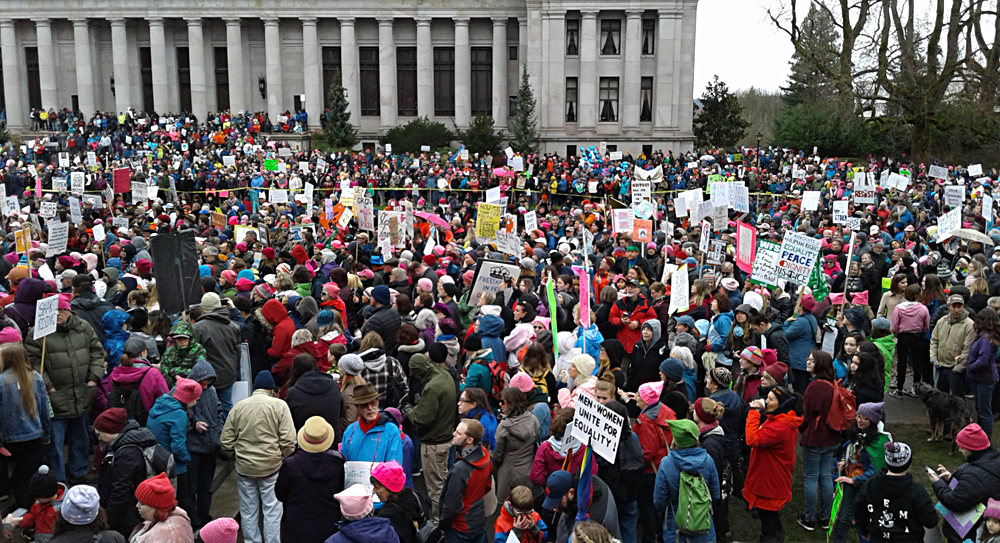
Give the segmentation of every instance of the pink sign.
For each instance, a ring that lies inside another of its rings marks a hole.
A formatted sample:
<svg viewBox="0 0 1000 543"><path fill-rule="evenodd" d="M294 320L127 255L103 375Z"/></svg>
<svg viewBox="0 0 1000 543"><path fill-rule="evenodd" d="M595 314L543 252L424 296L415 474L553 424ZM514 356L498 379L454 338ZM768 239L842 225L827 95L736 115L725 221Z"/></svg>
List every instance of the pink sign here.
<svg viewBox="0 0 1000 543"><path fill-rule="evenodd" d="M747 273L751 273L755 256L757 240L757 233L755 228L746 223L739 221L737 225L736 256L736 263L739 268Z"/></svg>
<svg viewBox="0 0 1000 543"><path fill-rule="evenodd" d="M584 267L580 267L579 272L580 282L580 298L579 302L580 312L580 320L581 324L585 329L589 327L591 323L590 306L590 279L589 274Z"/></svg>

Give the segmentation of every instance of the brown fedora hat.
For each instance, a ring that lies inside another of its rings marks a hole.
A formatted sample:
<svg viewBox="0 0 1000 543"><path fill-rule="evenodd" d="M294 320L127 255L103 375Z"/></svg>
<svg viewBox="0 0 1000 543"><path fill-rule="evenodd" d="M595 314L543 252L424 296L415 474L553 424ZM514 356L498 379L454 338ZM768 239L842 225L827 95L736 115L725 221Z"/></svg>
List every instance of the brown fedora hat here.
<svg viewBox="0 0 1000 543"><path fill-rule="evenodd" d="M382 396L383 395L378 393L373 383L365 383L355 387L354 392L354 396L350 403L356 405L364 405Z"/></svg>

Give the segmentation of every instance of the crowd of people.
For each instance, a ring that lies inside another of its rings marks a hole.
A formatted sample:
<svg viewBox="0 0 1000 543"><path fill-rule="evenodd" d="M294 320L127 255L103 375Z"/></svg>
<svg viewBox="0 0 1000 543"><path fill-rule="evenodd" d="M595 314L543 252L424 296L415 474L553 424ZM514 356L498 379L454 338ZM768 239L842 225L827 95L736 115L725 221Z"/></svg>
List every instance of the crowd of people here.
<svg viewBox="0 0 1000 543"><path fill-rule="evenodd" d="M732 510L751 510L762 542L794 541L821 530L834 541L918 541L939 524L947 541L1000 541L1000 455L992 443L1000 333L1000 229L993 229L991 191L998 177L918 164L873 156L859 165L787 151L621 154L580 149L580 156L442 153L332 153L288 149L262 135L252 116L217 114L201 125L189 115L142 115L133 112L99 117L2 152L6 203L0 303L0 496L11 495L3 532L55 542L233 542L241 529L244 542L508 542L729 542ZM962 466L911 471L921 460L905 442L893 440L885 396L933 395L968 407L972 422L956 416L943 423L965 460ZM820 241L819 265L808 285L765 278L738 260L738 224L751 227L763 244L795 232ZM158 290L158 270L176 263L153 260L155 236L194 230L201 297L176 314ZM695 220L680 195L713 181L741 181L751 194L749 213L730 209L723 225ZM573 422L591 398L622 419L614 455L596 454ZM481 237L477 221L484 192L498 187L515 245ZM624 227L611 214L632 201L632 183L652 178L652 233ZM219 460L234 464L241 521L212 517L214 480ZM906 188L877 188L874 204L854 203L854 180L858 174L909 176ZM937 231L948 187L962 187L962 236ZM971 529L942 521L922 483L930 479L937 502L954 513L981 509ZM357 199L371 196L395 216L377 211L376 227L363 230ZM44 320L37 302L58 296L56 331L35 338ZM66 250L51 251L51 225L70 221ZM833 222L834 202L844 200L856 228ZM505 263L508 272L485 281L479 273L486 262ZM791 527L781 517L794 495L804 508ZM724 244L720 261L707 262L707 238ZM73 173L84 173L83 190L74 192ZM792 484L799 457L805 482ZM820 192L816 207L806 204L808 190Z"/></svg>

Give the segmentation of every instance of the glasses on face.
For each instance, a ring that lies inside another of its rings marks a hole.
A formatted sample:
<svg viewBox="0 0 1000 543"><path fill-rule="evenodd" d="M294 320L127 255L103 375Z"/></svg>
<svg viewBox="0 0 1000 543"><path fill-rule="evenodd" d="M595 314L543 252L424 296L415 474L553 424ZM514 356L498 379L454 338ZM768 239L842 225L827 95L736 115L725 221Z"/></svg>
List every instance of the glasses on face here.
<svg viewBox="0 0 1000 543"><path fill-rule="evenodd" d="M465 398L459 398L458 402L461 403L474 403Z"/></svg>

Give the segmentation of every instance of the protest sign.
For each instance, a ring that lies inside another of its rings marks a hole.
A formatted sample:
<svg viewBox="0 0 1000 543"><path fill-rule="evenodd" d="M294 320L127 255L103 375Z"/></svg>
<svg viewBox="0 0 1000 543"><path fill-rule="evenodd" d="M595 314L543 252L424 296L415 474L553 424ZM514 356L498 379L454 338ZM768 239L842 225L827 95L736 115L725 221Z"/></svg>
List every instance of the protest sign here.
<svg viewBox="0 0 1000 543"><path fill-rule="evenodd" d="M928 176L932 178L943 179L947 179L949 171L947 167L940 166L934 165L930 165L928 172Z"/></svg>
<svg viewBox="0 0 1000 543"><path fill-rule="evenodd" d="M655 211L653 204L648 200L641 200L632 204L633 211L635 216L641 219L650 219Z"/></svg>
<svg viewBox="0 0 1000 543"><path fill-rule="evenodd" d="M476 234L477 238L486 240L496 238L496 231L499 227L499 222L502 211L502 207L497 204L479 203L476 224Z"/></svg>
<svg viewBox="0 0 1000 543"><path fill-rule="evenodd" d="M105 230L103 224L95 224L93 227L93 239L100 242L107 243Z"/></svg>
<svg viewBox="0 0 1000 543"><path fill-rule="evenodd" d="M470 304L478 301L479 295L484 292L491 292L496 293L506 289L506 283L509 279L512 285L516 285L521 271L520 264L484 259L478 259L473 279L471 292L468 299Z"/></svg>
<svg viewBox="0 0 1000 543"><path fill-rule="evenodd" d="M836 224L846 224L848 217L848 201L846 200L833 201L833 222Z"/></svg>
<svg viewBox="0 0 1000 543"><path fill-rule="evenodd" d="M777 267L780 254L781 244L779 243L767 240L759 240L757 246L750 279L752 283L774 286L778 286Z"/></svg>
<svg viewBox="0 0 1000 543"><path fill-rule="evenodd" d="M85 182L85 176L83 172L71 172L70 177L70 191L75 195L79 195L84 192ZM125 169L126 173L129 170Z"/></svg>
<svg viewBox="0 0 1000 543"><path fill-rule="evenodd" d="M804 191L802 199L802 210L815 211L818 209L820 198L820 191Z"/></svg>
<svg viewBox="0 0 1000 543"><path fill-rule="evenodd" d="M305 183L304 192L306 199L306 205L308 209L312 207L314 191L314 185L310 182Z"/></svg>
<svg viewBox="0 0 1000 543"><path fill-rule="evenodd" d="M949 212L938 217L938 235L937 233L938 242L942 242L948 239L957 230L961 228L961 215L962 211L960 207L957 207Z"/></svg>
<svg viewBox="0 0 1000 543"><path fill-rule="evenodd" d="M80 201L78 198L70 196L68 206L69 207L71 223L73 225L78 225L82 220L82 211Z"/></svg>
<svg viewBox="0 0 1000 543"><path fill-rule="evenodd" d="M357 217L358 219L359 229L375 232L375 217L374 212L373 199L369 197L361 197L356 200L356 208L358 213Z"/></svg>
<svg viewBox="0 0 1000 543"><path fill-rule="evenodd" d="M342 228L346 228L350 222L353 217L353 212L349 209L345 209L344 213L342 213L340 218L338 222L338 226Z"/></svg>
<svg viewBox="0 0 1000 543"><path fill-rule="evenodd" d="M61 193L66 191L67 185L67 178L52 178L52 189L57 192ZM113 187L109 187L109 188L113 190Z"/></svg>
<svg viewBox="0 0 1000 543"><path fill-rule="evenodd" d="M278 171L278 161L275 159L265 159L264 164L264 171Z"/></svg>
<svg viewBox="0 0 1000 543"><path fill-rule="evenodd" d="M987 224L987 228L991 227L993 220L993 207L994 201L992 197L988 195L984 195L982 201L982 209L981 213Z"/></svg>
<svg viewBox="0 0 1000 543"><path fill-rule="evenodd" d="M212 225L220 229L225 229L227 224L227 220L226 215L220 212L212 212Z"/></svg>
<svg viewBox="0 0 1000 543"><path fill-rule="evenodd" d="M633 223L633 241L644 244L650 242L652 239L653 224L651 220L635 219Z"/></svg>
<svg viewBox="0 0 1000 543"><path fill-rule="evenodd" d="M227 155L223 156L223 165L227 167L235 167L236 165L236 157L232 155Z"/></svg>
<svg viewBox="0 0 1000 543"><path fill-rule="evenodd" d="M501 187L494 187L487 189L486 194L486 203L498 203L501 198Z"/></svg>
<svg viewBox="0 0 1000 543"><path fill-rule="evenodd" d="M730 184L726 182L709 183L710 199L712 203L713 207L724 206L728 206L730 203Z"/></svg>
<svg viewBox="0 0 1000 543"><path fill-rule="evenodd" d="M849 229L856 231L861 228L861 218L857 217L848 217L846 223Z"/></svg>
<svg viewBox="0 0 1000 543"><path fill-rule="evenodd" d="M633 232L634 212L630 209L614 209L612 212L613 228L616 233L629 232Z"/></svg>
<svg viewBox="0 0 1000 543"><path fill-rule="evenodd" d="M65 152L60 152L58 156L59 167L64 168L69 167L70 165L69 153Z"/></svg>
<svg viewBox="0 0 1000 543"><path fill-rule="evenodd" d="M615 161L621 161L623 157L623 155L621 151L612 151L609 155L610 160Z"/></svg>
<svg viewBox="0 0 1000 543"><path fill-rule="evenodd" d="M147 184L143 181L133 181L131 184L132 200L132 204L137 205L145 205L148 199L147 192Z"/></svg>
<svg viewBox="0 0 1000 543"><path fill-rule="evenodd" d="M371 474L374 464L373 462L355 461L344 462L344 489L352 485L359 484L369 489L373 488L371 481Z"/></svg>
<svg viewBox="0 0 1000 543"><path fill-rule="evenodd" d="M288 191L285 189L271 189L269 192L269 199L271 203L276 204L283 203L288 204Z"/></svg>
<svg viewBox="0 0 1000 543"><path fill-rule="evenodd" d="M26 228L14 232L15 236L15 245L17 253L25 253L31 246L31 239L30 230Z"/></svg>
<svg viewBox="0 0 1000 543"><path fill-rule="evenodd" d="M236 225L234 228L234 238L237 243L241 243L247 234L247 233L251 232L258 233L256 228L248 226Z"/></svg>
<svg viewBox="0 0 1000 543"><path fill-rule="evenodd" d="M113 176L114 192L117 194L127 192L131 189L130 182L130 170L127 168L118 168L113 171Z"/></svg>
<svg viewBox="0 0 1000 543"><path fill-rule="evenodd" d="M713 208L712 222L714 231L720 232L728 228L728 212L729 208L728 205L720 205Z"/></svg>
<svg viewBox="0 0 1000 543"><path fill-rule="evenodd" d="M969 166L968 170L969 176L983 176L983 171L981 164L974 164Z"/></svg>
<svg viewBox="0 0 1000 543"><path fill-rule="evenodd" d="M706 258L706 262L713 265L719 265L723 264L727 243L722 240L711 239L710 242L710 247Z"/></svg>
<svg viewBox="0 0 1000 543"><path fill-rule="evenodd" d="M615 463L620 438L625 418L586 394L580 394L577 398L576 408L571 432L571 436L584 445L590 445L594 452L612 464Z"/></svg>
<svg viewBox="0 0 1000 543"><path fill-rule="evenodd" d="M38 340L56 331L57 325L59 295L55 295L40 299L36 302L35 313L35 322L33 334L33 339Z"/></svg>
<svg viewBox="0 0 1000 543"><path fill-rule="evenodd" d="M632 203L635 204L644 200L649 201L651 200L651 182L647 180L634 179L632 183Z"/></svg>
<svg viewBox="0 0 1000 543"><path fill-rule="evenodd" d="M530 233L531 232L538 229L537 218L536 211L532 210L532 211L527 212L523 215L525 228L525 231Z"/></svg>
<svg viewBox="0 0 1000 543"><path fill-rule="evenodd" d="M874 174L870 174L862 172L855 175L853 198L855 203L868 204L875 204L876 202Z"/></svg>
<svg viewBox="0 0 1000 543"><path fill-rule="evenodd" d="M945 204L951 207L961 207L965 196L965 186L945 186Z"/></svg>
<svg viewBox="0 0 1000 543"><path fill-rule="evenodd" d="M752 271L755 254L757 238L756 229L752 226L739 220L737 224L736 249L736 265L742 270L747 273Z"/></svg>
<svg viewBox="0 0 1000 543"><path fill-rule="evenodd" d="M92 151L88 151L86 157L87 155L87 166L92 167L96 167L98 164L96 153Z"/></svg>
<svg viewBox="0 0 1000 543"><path fill-rule="evenodd" d="M744 183L740 182L731 184L731 189L732 207L737 211L747 213L750 211L749 196L749 189Z"/></svg>
<svg viewBox="0 0 1000 543"><path fill-rule="evenodd" d="M16 216L18 213L20 208L18 199L16 195L6 197L8 198L5 201L5 215L8 217Z"/></svg>
<svg viewBox="0 0 1000 543"><path fill-rule="evenodd" d="M679 197L672 200L674 206L675 214L677 218L684 218L688 216L687 202L683 197Z"/></svg>
<svg viewBox="0 0 1000 543"><path fill-rule="evenodd" d="M69 223L65 222L50 222L47 224L48 232L48 238L46 252L46 258L55 257L65 252L67 247L69 228Z"/></svg>
<svg viewBox="0 0 1000 543"><path fill-rule="evenodd" d="M777 275L779 279L783 278L801 285L807 284L813 268L817 261L823 240L811 238L801 233L786 232L781 247L778 263L778 270Z"/></svg>
<svg viewBox="0 0 1000 543"><path fill-rule="evenodd" d="M45 219L50 219L56 215L57 209L57 202L41 202L40 216Z"/></svg>
<svg viewBox="0 0 1000 543"><path fill-rule="evenodd" d="M714 208L711 201L709 200L707 201L703 201L697 204L696 214L690 218L699 221L703 219L713 217L714 212Z"/></svg>

